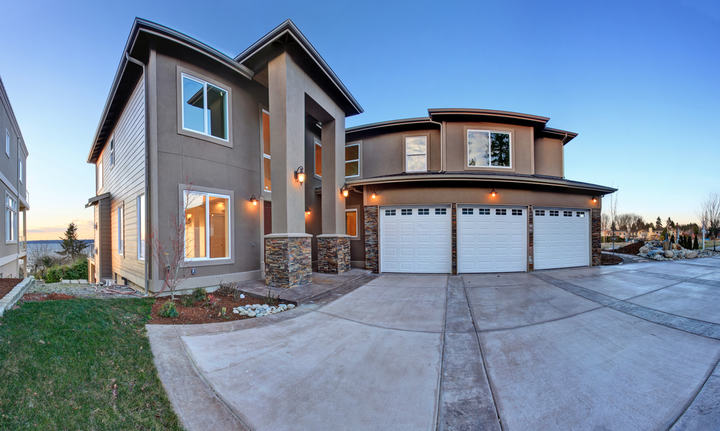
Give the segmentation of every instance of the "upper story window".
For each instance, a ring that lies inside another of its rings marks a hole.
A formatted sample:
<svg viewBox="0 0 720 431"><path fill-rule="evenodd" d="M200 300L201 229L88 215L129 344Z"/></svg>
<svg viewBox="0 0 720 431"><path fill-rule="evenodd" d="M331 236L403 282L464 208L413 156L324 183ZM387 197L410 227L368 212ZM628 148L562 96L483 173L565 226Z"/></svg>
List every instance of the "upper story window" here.
<svg viewBox="0 0 720 431"><path fill-rule="evenodd" d="M269 192L271 191L271 160L270 137L270 116L268 111L262 110L262 133L263 155L263 190Z"/></svg>
<svg viewBox="0 0 720 431"><path fill-rule="evenodd" d="M469 129L467 132L467 167L492 167L511 168L511 137L509 132L501 132Z"/></svg>
<svg viewBox="0 0 720 431"><path fill-rule="evenodd" d="M97 182L97 187L98 191L102 189L103 185L103 175L104 177L103 170L103 166L102 159L101 159L100 159L97 164L97 170L96 174ZM102 154L101 157L102 158Z"/></svg>
<svg viewBox="0 0 720 431"><path fill-rule="evenodd" d="M405 137L405 172L423 172L427 171L427 136L413 136L411 137Z"/></svg>
<svg viewBox="0 0 720 431"><path fill-rule="evenodd" d="M356 177L360 175L360 142L354 142L346 144L345 149L345 177Z"/></svg>
<svg viewBox="0 0 720 431"><path fill-rule="evenodd" d="M111 167L114 166L115 162L115 153L114 136L110 141L110 165Z"/></svg>
<svg viewBox="0 0 720 431"><path fill-rule="evenodd" d="M6 127L5 132L5 148L6 156L9 157L10 157L10 133L8 129Z"/></svg>
<svg viewBox="0 0 720 431"><path fill-rule="evenodd" d="M320 140L314 137L314 175L319 178L323 177L322 176L322 145Z"/></svg>
<svg viewBox="0 0 720 431"><path fill-rule="evenodd" d="M201 79L182 73L182 128L191 131L228 141L228 91L222 88Z"/></svg>
<svg viewBox="0 0 720 431"><path fill-rule="evenodd" d="M184 238L185 260L203 260L226 259L230 258L231 200L230 195L184 190Z"/></svg>
<svg viewBox="0 0 720 431"><path fill-rule="evenodd" d="M17 214L17 201L12 197L8 194L6 194L5 207L5 239L6 243L13 243L17 241L17 231L16 224Z"/></svg>
<svg viewBox="0 0 720 431"><path fill-rule="evenodd" d="M24 182L23 181L23 162L22 158L19 158L18 161L18 178L20 183Z"/></svg>

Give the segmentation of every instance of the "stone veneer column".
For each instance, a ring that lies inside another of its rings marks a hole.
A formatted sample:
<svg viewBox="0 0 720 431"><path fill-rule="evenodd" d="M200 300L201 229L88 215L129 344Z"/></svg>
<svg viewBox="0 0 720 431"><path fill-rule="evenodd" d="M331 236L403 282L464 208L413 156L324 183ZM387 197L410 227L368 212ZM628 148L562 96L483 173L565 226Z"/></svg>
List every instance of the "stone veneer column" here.
<svg viewBox="0 0 720 431"><path fill-rule="evenodd" d="M527 252L528 254L527 271L534 271L534 210L534 206L530 205L528 208L528 219L527 217L528 225L527 227L528 231L528 248Z"/></svg>
<svg viewBox="0 0 720 431"><path fill-rule="evenodd" d="M378 206L364 206L364 228L365 250L365 268L375 273L379 273L378 252Z"/></svg>
<svg viewBox="0 0 720 431"><path fill-rule="evenodd" d="M350 270L350 239L348 235L328 234L317 235L318 251L318 272L339 274Z"/></svg>
<svg viewBox="0 0 720 431"><path fill-rule="evenodd" d="M598 208L592 208L591 211L591 243L592 253L591 266L597 266L601 265L601 210Z"/></svg>
<svg viewBox="0 0 720 431"><path fill-rule="evenodd" d="M311 234L270 234L265 236L265 281L267 287L290 288L304 285L310 283L312 279Z"/></svg>

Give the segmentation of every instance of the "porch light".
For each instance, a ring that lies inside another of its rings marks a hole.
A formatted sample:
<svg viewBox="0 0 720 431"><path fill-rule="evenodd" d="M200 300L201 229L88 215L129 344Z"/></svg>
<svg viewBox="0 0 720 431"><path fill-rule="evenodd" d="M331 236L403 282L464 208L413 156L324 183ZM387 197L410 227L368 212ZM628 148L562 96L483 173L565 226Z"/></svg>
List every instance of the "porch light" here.
<svg viewBox="0 0 720 431"><path fill-rule="evenodd" d="M308 216L311 214L311 211L309 207L306 207L305 211L305 215Z"/></svg>
<svg viewBox="0 0 720 431"><path fill-rule="evenodd" d="M372 200L375 200L377 196L375 192L372 192L371 197Z"/></svg>
<svg viewBox="0 0 720 431"><path fill-rule="evenodd" d="M294 177L300 184L304 183L306 176L304 172L304 168L300 165L294 172Z"/></svg>
<svg viewBox="0 0 720 431"><path fill-rule="evenodd" d="M347 198L349 194L349 190L346 185L343 185L340 190L341 190L342 195Z"/></svg>
<svg viewBox="0 0 720 431"><path fill-rule="evenodd" d="M249 201L253 206L257 206L258 202L258 201L257 197L253 194L250 198Z"/></svg>
<svg viewBox="0 0 720 431"><path fill-rule="evenodd" d="M497 193L495 189L493 188L490 193L491 197L494 197L492 198L496 197Z"/></svg>
<svg viewBox="0 0 720 431"><path fill-rule="evenodd" d="M598 200L597 196L593 196L592 199L593 204L595 204L599 201Z"/></svg>

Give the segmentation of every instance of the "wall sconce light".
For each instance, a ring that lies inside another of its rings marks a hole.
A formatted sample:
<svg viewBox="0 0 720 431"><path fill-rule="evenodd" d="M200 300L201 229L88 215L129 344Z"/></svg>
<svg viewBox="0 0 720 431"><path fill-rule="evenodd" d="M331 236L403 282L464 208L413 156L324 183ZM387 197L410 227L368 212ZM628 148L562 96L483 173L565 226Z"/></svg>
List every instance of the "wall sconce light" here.
<svg viewBox="0 0 720 431"><path fill-rule="evenodd" d="M378 197L377 196L375 192L373 191L371 195L371 199L374 200Z"/></svg>
<svg viewBox="0 0 720 431"><path fill-rule="evenodd" d="M253 206L257 206L258 202L258 201L257 197L253 194L252 194L249 200L249 201Z"/></svg>
<svg viewBox="0 0 720 431"><path fill-rule="evenodd" d="M294 172L294 177L300 184L304 183L306 176L304 172L304 168L300 165Z"/></svg>
<svg viewBox="0 0 720 431"><path fill-rule="evenodd" d="M593 196L592 199L593 204L595 204L599 201L598 200L597 196Z"/></svg>
<svg viewBox="0 0 720 431"><path fill-rule="evenodd" d="M343 185L340 190L343 196L343 197L347 198L349 194L349 190L347 186L345 185Z"/></svg>
<svg viewBox="0 0 720 431"><path fill-rule="evenodd" d="M493 188L490 193L491 197L494 198L497 196L497 193L495 189Z"/></svg>
<svg viewBox="0 0 720 431"><path fill-rule="evenodd" d="M305 215L308 216L311 214L311 211L309 207L306 207L305 211Z"/></svg>

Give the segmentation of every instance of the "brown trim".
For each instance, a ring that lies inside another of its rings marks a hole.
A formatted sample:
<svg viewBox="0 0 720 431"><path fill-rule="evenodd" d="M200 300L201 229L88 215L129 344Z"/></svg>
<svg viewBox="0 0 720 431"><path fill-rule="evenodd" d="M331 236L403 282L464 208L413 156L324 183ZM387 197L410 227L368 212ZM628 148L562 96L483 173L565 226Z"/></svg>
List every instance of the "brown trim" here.
<svg viewBox="0 0 720 431"><path fill-rule="evenodd" d="M507 111L484 109L460 108L432 108L428 110L430 118L437 121L435 117L439 117L443 119L460 116L465 117L479 117L485 119L495 119L521 121L536 123L544 126L550 118L536 115Z"/></svg>

